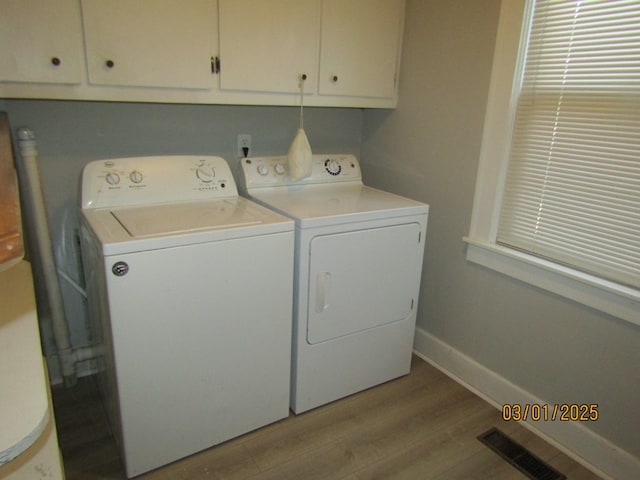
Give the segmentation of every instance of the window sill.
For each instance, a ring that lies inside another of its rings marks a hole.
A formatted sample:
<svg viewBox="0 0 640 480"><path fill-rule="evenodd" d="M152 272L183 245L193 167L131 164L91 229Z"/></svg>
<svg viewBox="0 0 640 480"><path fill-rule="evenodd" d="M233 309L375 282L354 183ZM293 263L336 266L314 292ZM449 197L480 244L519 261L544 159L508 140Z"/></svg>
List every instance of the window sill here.
<svg viewBox="0 0 640 480"><path fill-rule="evenodd" d="M471 238L465 236L464 240L467 244L467 260L481 265L535 286L549 291L640 326L640 291L608 281L541 259L510 249Z"/></svg>

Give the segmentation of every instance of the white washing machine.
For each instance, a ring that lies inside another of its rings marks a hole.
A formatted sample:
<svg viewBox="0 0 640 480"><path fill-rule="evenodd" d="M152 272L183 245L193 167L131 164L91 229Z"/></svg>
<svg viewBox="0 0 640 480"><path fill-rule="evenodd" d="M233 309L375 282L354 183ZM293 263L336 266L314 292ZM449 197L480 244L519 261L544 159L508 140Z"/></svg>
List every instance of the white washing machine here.
<svg viewBox="0 0 640 480"><path fill-rule="evenodd" d="M294 291L291 408L296 414L409 373L413 342L428 213L428 205L363 185L358 161L353 155L313 155L312 175L294 184L288 176L286 157L247 158L242 160L241 190L250 198L294 219L296 223L296 241Z"/></svg>
<svg viewBox="0 0 640 480"><path fill-rule="evenodd" d="M90 311L99 322L105 349L105 369L100 382L111 424L123 455L127 476L132 477L288 416L289 410L294 222L239 195L228 165L222 158L207 156L162 156L103 160L89 163L84 169L82 179L81 240Z"/></svg>

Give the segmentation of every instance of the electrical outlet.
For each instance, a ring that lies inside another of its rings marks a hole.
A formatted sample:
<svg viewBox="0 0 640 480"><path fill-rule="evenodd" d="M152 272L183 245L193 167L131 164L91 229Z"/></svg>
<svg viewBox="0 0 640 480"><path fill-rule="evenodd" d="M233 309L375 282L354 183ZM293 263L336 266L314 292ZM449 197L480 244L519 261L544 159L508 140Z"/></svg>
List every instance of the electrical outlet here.
<svg viewBox="0 0 640 480"><path fill-rule="evenodd" d="M251 152L251 135L247 134L239 134L238 137L238 147L237 154L239 158L243 158L249 156Z"/></svg>

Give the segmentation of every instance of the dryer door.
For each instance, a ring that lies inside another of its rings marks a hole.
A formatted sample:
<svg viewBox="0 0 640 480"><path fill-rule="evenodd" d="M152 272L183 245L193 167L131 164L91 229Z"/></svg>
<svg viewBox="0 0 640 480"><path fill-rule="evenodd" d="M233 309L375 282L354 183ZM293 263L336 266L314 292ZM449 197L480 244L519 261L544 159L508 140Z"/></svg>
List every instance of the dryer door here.
<svg viewBox="0 0 640 480"><path fill-rule="evenodd" d="M416 223L405 224L318 236L311 241L308 285L309 289L307 340L311 345L382 325L403 320L411 314L418 292L421 267L421 253L424 243L420 241L421 226Z"/></svg>

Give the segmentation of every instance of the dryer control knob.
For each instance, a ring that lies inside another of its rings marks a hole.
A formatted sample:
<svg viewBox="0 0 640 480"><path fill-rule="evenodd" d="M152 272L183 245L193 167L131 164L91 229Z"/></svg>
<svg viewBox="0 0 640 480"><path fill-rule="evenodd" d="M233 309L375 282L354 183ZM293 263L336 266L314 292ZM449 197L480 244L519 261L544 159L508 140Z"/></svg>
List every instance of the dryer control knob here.
<svg viewBox="0 0 640 480"><path fill-rule="evenodd" d="M129 178L132 182L137 184L142 182L143 180L143 176L141 172L137 170L135 170L130 173Z"/></svg>
<svg viewBox="0 0 640 480"><path fill-rule="evenodd" d="M118 174L114 172L109 172L106 176L105 178L106 182L110 185L116 185L120 182L120 178Z"/></svg>
<svg viewBox="0 0 640 480"><path fill-rule="evenodd" d="M266 165L262 164L257 167L257 171L259 175L264 176L268 175L269 171L268 167Z"/></svg>
<svg viewBox="0 0 640 480"><path fill-rule="evenodd" d="M280 163L277 163L274 168L275 172L280 175L282 175L284 174L286 170L284 164Z"/></svg>
<svg viewBox="0 0 640 480"><path fill-rule="evenodd" d="M342 168L338 161L334 159L327 159L325 162L325 167L328 173L334 176L335 176L341 173Z"/></svg>

